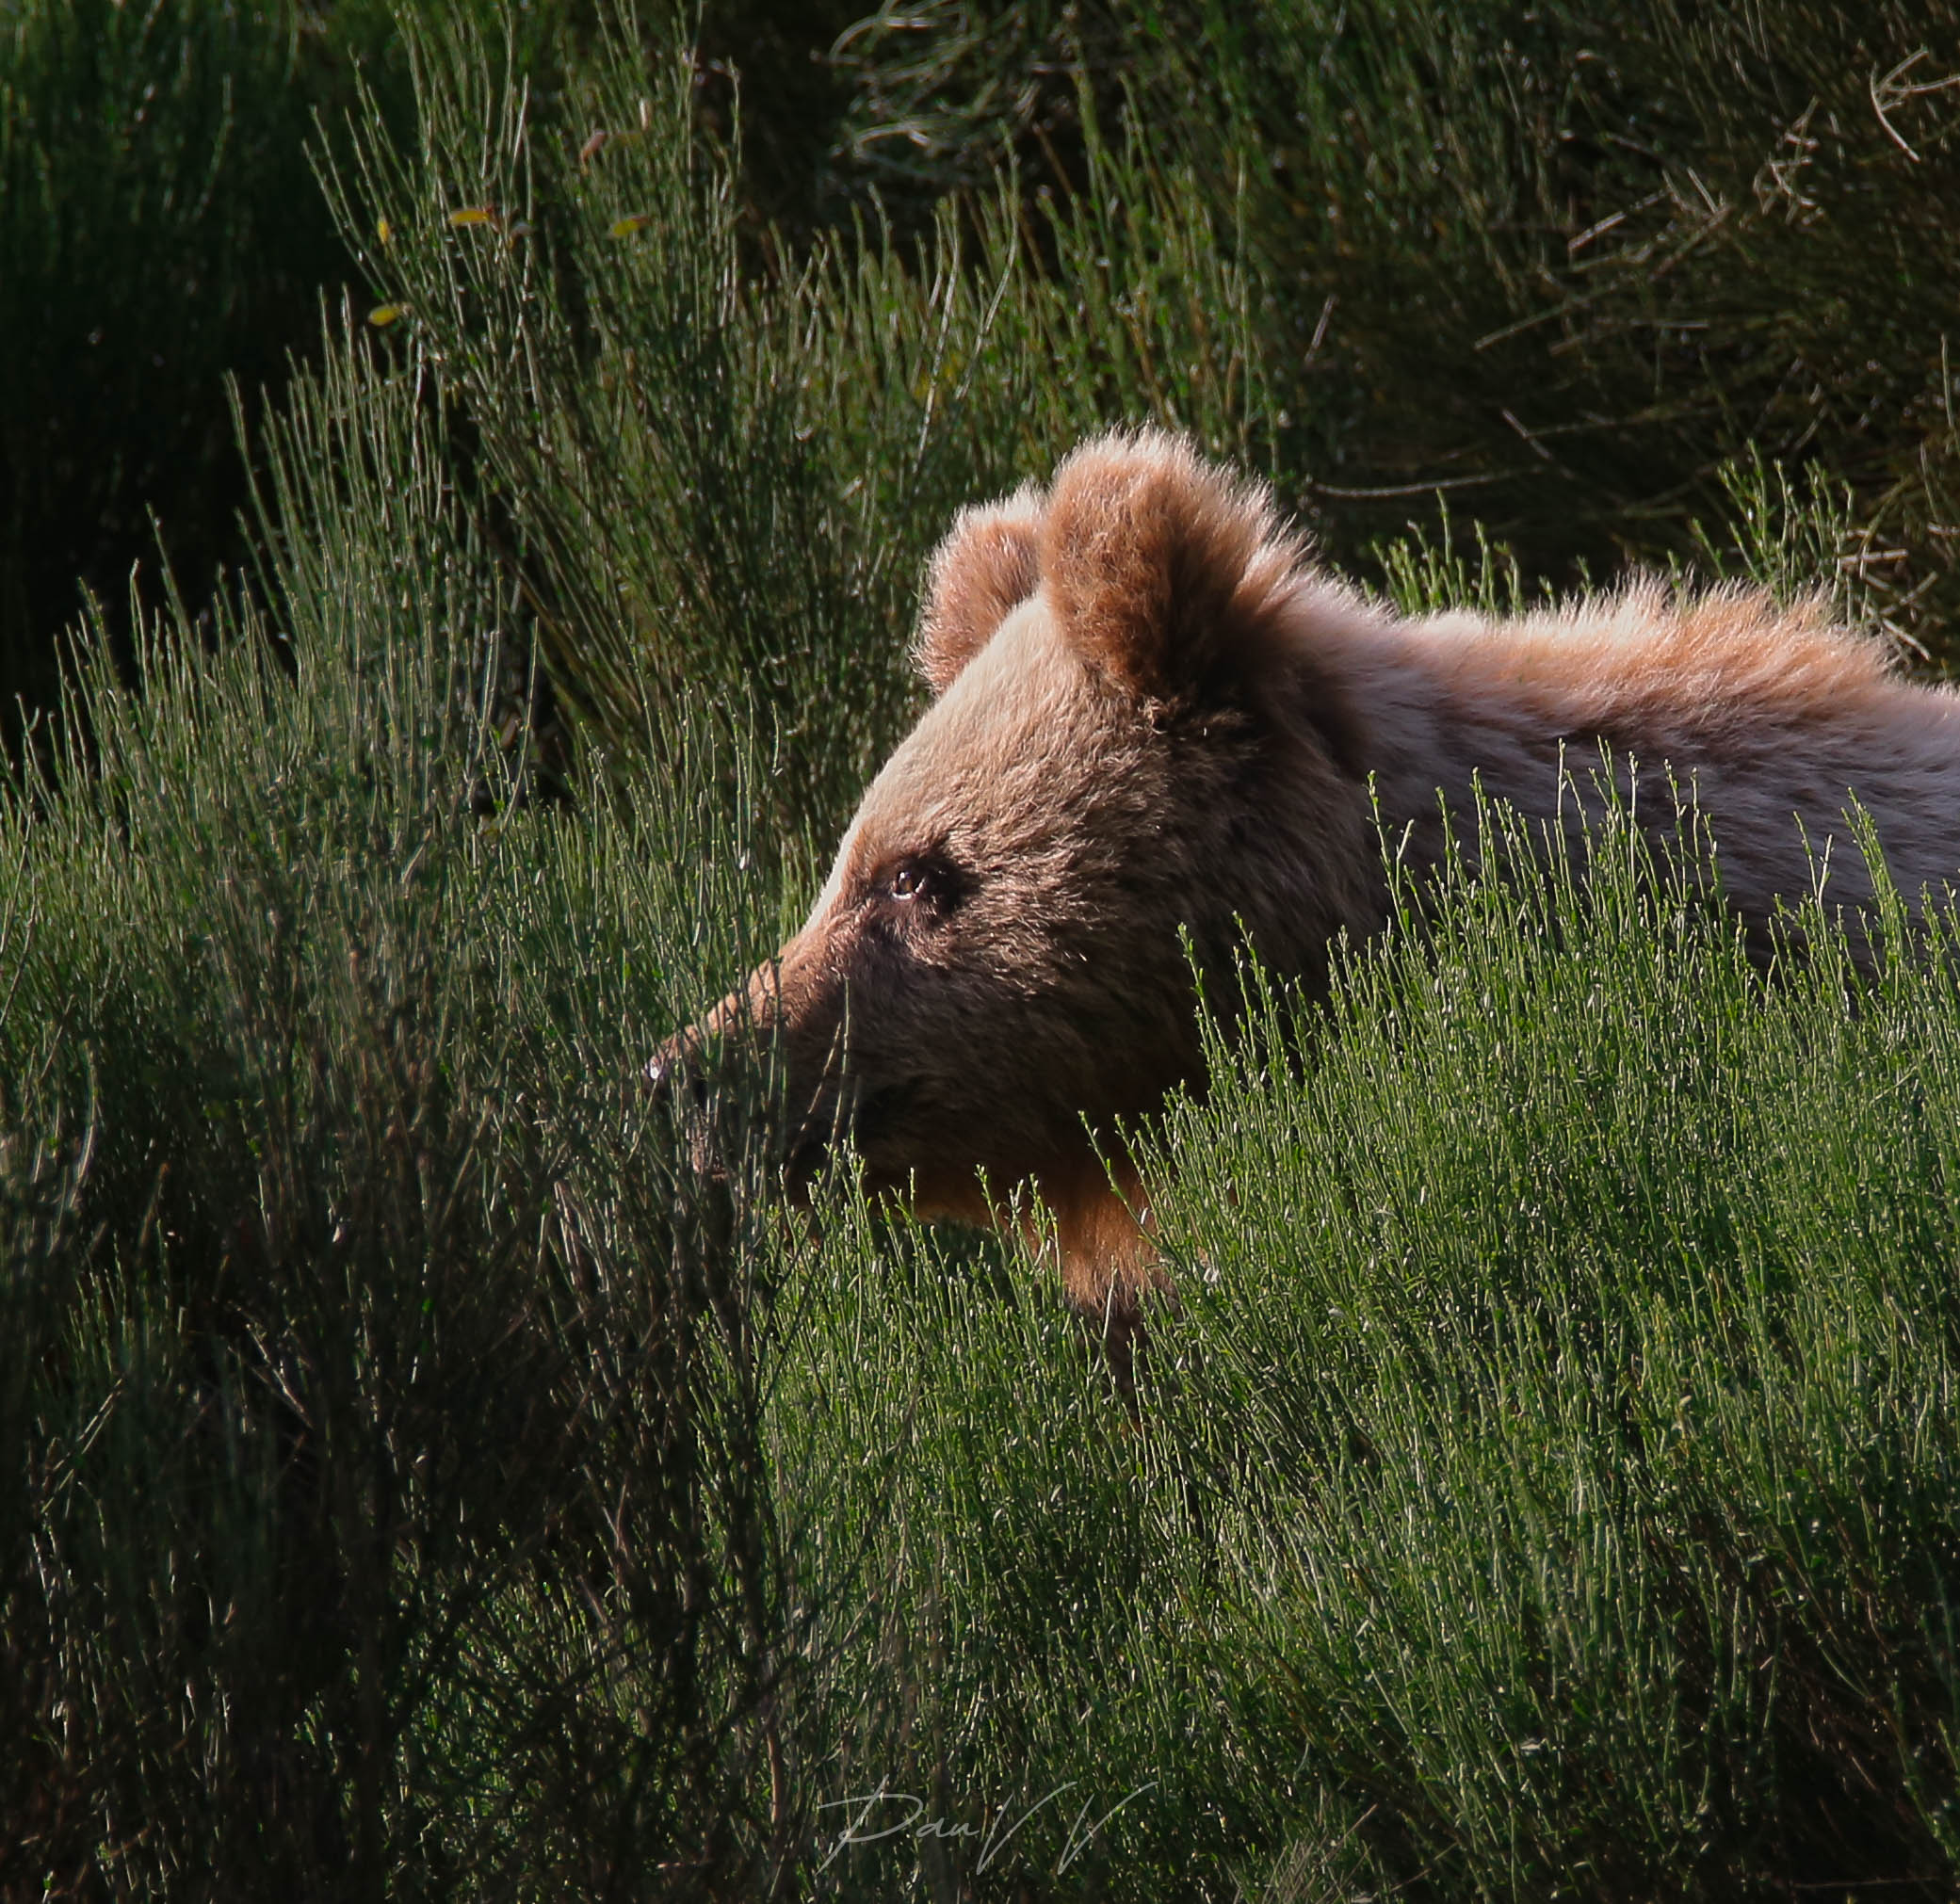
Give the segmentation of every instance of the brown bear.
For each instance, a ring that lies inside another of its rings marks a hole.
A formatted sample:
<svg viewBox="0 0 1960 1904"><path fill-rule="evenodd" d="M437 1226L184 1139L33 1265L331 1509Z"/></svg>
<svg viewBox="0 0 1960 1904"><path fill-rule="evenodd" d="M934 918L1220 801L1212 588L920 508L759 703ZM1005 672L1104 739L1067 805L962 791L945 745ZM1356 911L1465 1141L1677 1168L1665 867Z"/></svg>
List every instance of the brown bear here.
<svg viewBox="0 0 1960 1904"><path fill-rule="evenodd" d="M915 656L935 701L867 790L807 923L772 962L654 1061L667 1080L733 1031L777 1043L796 1131L813 1145L847 1129L872 1187L908 1192L921 1212L987 1222L1025 1186L1052 1215L1071 1297L1118 1315L1160 1274L1118 1133L1202 1070L1192 973L1227 975L1246 941L1272 975L1320 982L1334 940L1380 928L1389 898L1378 822L1418 866L1445 849L1444 805L1465 810L1474 784L1531 818L1571 812L1564 760L1599 750L1692 787L1716 838L1726 896L1760 930L1782 897L1808 892L1825 855L1849 903L1871 895L1845 817L1853 792L1873 817L1901 891L1939 890L1960 868L1960 695L1897 678L1875 644L1831 626L1821 601L1788 608L1742 588L1679 596L1655 582L1503 621L1463 612L1404 620L1315 570L1264 490L1206 464L1180 440L1149 430L1093 440L1064 460L1050 486L962 513L933 560ZM1674 800L1646 801L1673 831Z"/></svg>

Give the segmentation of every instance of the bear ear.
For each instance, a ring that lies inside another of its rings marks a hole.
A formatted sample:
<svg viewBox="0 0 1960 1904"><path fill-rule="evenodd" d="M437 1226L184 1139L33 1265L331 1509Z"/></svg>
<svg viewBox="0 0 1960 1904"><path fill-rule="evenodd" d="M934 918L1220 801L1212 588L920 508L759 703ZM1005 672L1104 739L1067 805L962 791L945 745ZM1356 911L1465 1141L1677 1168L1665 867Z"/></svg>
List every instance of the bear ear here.
<svg viewBox="0 0 1960 1904"><path fill-rule="evenodd" d="M1253 651L1271 643L1276 610L1305 560L1303 541L1282 529L1269 492L1203 462L1186 441L1154 429L1097 438L1075 451L1057 473L1043 527L1039 554L1041 581L1061 622L1078 651L1108 677L1146 699L1187 700L1253 662Z"/></svg>
<svg viewBox="0 0 1960 1904"><path fill-rule="evenodd" d="M1042 494L1031 485L1026 485L1001 503L964 508L931 559L924 608L914 652L915 663L936 697L943 695L1008 614L1035 592L1039 581L1037 552L1042 512Z"/></svg>

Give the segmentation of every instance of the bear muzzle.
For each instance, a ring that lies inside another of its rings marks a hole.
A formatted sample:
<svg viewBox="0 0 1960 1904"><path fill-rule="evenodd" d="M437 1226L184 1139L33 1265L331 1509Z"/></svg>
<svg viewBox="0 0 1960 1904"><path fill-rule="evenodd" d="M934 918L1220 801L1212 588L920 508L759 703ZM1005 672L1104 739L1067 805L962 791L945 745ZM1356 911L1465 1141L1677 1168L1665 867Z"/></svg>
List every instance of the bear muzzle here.
<svg viewBox="0 0 1960 1904"><path fill-rule="evenodd" d="M656 1108L673 1121L686 1164L701 1176L725 1180L746 1163L780 1172L791 1197L801 1200L822 1174L839 1139L858 1127L858 1095L846 1079L838 1047L841 1015L827 1028L824 1013L786 1009L781 963L760 966L747 985L662 1043L644 1068Z"/></svg>

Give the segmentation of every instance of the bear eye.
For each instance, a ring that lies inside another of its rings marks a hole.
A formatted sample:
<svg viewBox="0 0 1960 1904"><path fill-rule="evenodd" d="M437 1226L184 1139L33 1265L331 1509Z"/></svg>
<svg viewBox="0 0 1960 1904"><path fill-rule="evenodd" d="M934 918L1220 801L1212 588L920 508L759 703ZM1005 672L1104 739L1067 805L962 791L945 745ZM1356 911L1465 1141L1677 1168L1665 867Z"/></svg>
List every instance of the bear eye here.
<svg viewBox="0 0 1960 1904"><path fill-rule="evenodd" d="M947 910L958 900L963 884L953 866L937 852L913 854L895 863L882 877L875 890L885 902L909 907L915 905L928 907L936 912Z"/></svg>

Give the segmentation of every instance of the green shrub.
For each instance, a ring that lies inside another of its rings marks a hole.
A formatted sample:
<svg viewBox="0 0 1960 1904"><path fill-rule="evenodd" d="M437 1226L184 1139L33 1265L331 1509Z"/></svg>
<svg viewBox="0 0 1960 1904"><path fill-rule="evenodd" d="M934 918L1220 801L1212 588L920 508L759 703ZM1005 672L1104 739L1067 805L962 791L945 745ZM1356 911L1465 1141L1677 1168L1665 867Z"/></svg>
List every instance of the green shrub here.
<svg viewBox="0 0 1960 1904"><path fill-rule="evenodd" d="M1213 1455L1214 1532L1233 1554L1207 1652L1242 1724L1273 1729L1379 1825L1383 1864L1479 1891L1551 1895L1582 1873L1584 1890L1737 1896L1790 1874L1942 1881L1953 1851L1952 1587L1956 1470L1943 1416L1960 1315L1951 1286L1956 1025L1952 916L1941 916L1923 963L1898 950L1874 989L1857 986L1844 940L1814 912L1811 959L1762 983L1734 929L1648 861L1621 815L1547 889L1521 841L1498 878L1462 873L1434 935L1410 934L1353 970L1326 1021L1292 1027L1272 1008L1205 1107L1172 1121L1163 1143L1183 1164L1167 1216L1193 1298L1173 1420Z"/></svg>
<svg viewBox="0 0 1960 1904"><path fill-rule="evenodd" d="M591 68L547 103L479 35L429 23L412 36L421 147L403 153L371 113L352 168L332 180L342 227L376 286L387 337L402 335L469 424L475 454L459 477L500 535L556 683L598 738L614 750L642 748L677 697L703 689L754 707L792 764L780 791L786 823L835 826L916 701L904 653L923 560L959 505L1045 469L1083 432L1110 418L1159 416L1241 458L1259 442L1258 367L1246 343L1248 286L1223 260L1212 223L1139 148L1094 153L1104 192L1028 221L1006 181L966 225L948 215L916 259L865 229L818 241L807 261L749 270L734 157L697 128L689 61L619 22Z"/></svg>
<svg viewBox="0 0 1960 1904"><path fill-rule="evenodd" d="M149 628L136 692L98 653L77 684L90 754L3 808L0 1147L9 1238L4 1333L9 1437L0 1541L8 1885L317 1895L513 1883L605 1890L669 1857L709 1872L763 1874L783 1858L787 1814L770 1799L777 1685L792 1616L753 1428L773 1332L747 1201L696 1186L636 1078L675 1008L737 958L739 844L687 772L583 820L523 805L487 714L501 625L494 570L452 504L438 422L357 343L300 381L267 449L282 500L304 523L272 559L270 604L224 611L214 653Z"/></svg>
<svg viewBox="0 0 1960 1904"><path fill-rule="evenodd" d="M79 617L83 585L121 605L133 562L157 562L146 511L154 509L197 599L209 589L215 561L235 549L230 520L244 492L222 381L230 372L255 385L279 379L286 352L316 331L318 289L348 267L308 170L302 141L313 73L336 55L308 54L316 24L300 6L222 7L197 0L145 6L24 0L0 17L0 331L10 367L0 396L0 699L52 702L55 630Z"/></svg>
<svg viewBox="0 0 1960 1904"><path fill-rule="evenodd" d="M1433 0L1269 0L1252 7L1187 0L1125 0L1107 8L926 6L883 16L848 44L859 78L850 142L949 186L973 176L977 158L1016 137L1072 165L1070 73L1197 188L1238 240L1285 481L1340 558L1353 562L1440 489L1517 550L1528 572L1562 580L1688 555L1693 521L1725 513L1721 466L1758 452L1794 477L1807 461L1854 491L1856 506L1831 557L1857 574L1895 637L1946 656L1960 593L1951 552L1956 448L1946 331L1955 292L1946 226L1960 161L1951 4L1693 8L1660 0L1604 12L1577 4L1454 7Z"/></svg>
<svg viewBox="0 0 1960 1904"><path fill-rule="evenodd" d="M10 734L17 696L45 712L57 697L57 635L81 617L85 589L99 598L126 653L131 569L140 564L144 604L159 606L166 558L195 610L247 553L235 518L248 494L226 389L229 379L251 392L283 386L290 358L316 347L322 301L337 303L353 270L316 183L309 141L338 137L362 83L397 124L407 118L407 86L389 0L10 0L0 12L0 332L9 372L0 388L0 711ZM546 0L513 16L514 44L535 65L568 33L572 6Z"/></svg>

